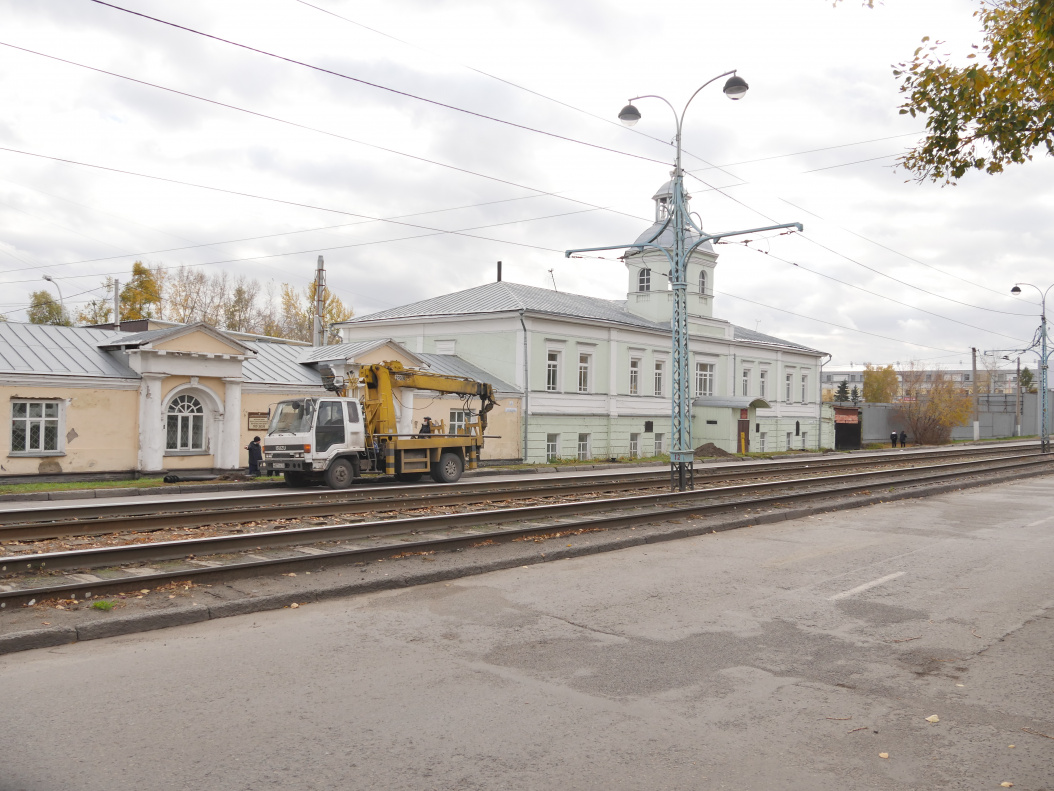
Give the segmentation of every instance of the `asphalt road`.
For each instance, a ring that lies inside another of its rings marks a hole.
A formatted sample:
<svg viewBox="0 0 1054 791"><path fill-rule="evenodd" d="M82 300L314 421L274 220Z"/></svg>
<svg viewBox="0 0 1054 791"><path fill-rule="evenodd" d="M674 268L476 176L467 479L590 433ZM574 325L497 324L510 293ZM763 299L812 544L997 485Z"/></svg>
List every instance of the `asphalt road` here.
<svg viewBox="0 0 1054 791"><path fill-rule="evenodd" d="M0 657L0 789L210 789L714 789L800 790L899 789L1054 789L1054 494L1048 477L497 572L446 583Z"/></svg>

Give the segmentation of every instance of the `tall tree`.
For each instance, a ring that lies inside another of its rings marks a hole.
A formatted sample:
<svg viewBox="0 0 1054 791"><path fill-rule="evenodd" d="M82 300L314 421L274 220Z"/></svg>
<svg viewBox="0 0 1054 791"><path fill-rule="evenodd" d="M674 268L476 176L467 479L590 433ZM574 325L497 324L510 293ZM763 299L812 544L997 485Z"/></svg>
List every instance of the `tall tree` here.
<svg viewBox="0 0 1054 791"><path fill-rule="evenodd" d="M46 290L31 292L28 314L30 323L64 326L71 326L72 324L66 312L58 301Z"/></svg>
<svg viewBox="0 0 1054 791"><path fill-rule="evenodd" d="M917 146L902 157L900 164L921 180L954 182L973 169L993 174L1001 172L1007 165L1030 160L1037 149L1044 149L1048 155L1054 154L1054 7L1052 0L983 0L975 14L983 31L983 43L966 56L964 65L952 66L941 42L926 37L909 62L902 63L894 71L905 99L899 112L926 118L927 134Z"/></svg>
<svg viewBox="0 0 1054 791"><path fill-rule="evenodd" d="M140 261L136 261L133 265L131 279L122 288L120 293L121 321L151 318L160 318L162 314L162 293L164 278L164 267L157 267L152 270Z"/></svg>
<svg viewBox="0 0 1054 791"><path fill-rule="evenodd" d="M894 401L899 391L899 381L895 370L891 364L881 368L867 364L863 376L863 400L869 403L890 403Z"/></svg>
<svg viewBox="0 0 1054 791"><path fill-rule="evenodd" d="M843 379L837 388L834 397L836 402L846 402L850 400L850 395L848 381Z"/></svg>
<svg viewBox="0 0 1054 791"><path fill-rule="evenodd" d="M857 386L855 385L851 388L850 396L850 400L854 405L859 403L860 398L860 394Z"/></svg>
<svg viewBox="0 0 1054 791"><path fill-rule="evenodd" d="M282 284L280 301L281 311L281 327L282 337L312 341L315 306L315 281L300 292L287 284ZM324 296L323 320L327 328L334 323L344 321L353 317L353 310L345 306L339 298L326 287L323 292Z"/></svg>

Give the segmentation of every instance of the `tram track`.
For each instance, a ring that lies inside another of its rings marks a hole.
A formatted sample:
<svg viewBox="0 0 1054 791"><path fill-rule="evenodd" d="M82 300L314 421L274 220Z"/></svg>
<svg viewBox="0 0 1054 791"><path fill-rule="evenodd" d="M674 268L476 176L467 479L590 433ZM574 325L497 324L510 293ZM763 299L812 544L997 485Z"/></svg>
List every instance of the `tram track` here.
<svg viewBox="0 0 1054 791"><path fill-rule="evenodd" d="M669 470L651 469L599 473L570 477L533 479L470 481L455 486L427 484L396 487L358 487L348 490L319 490L252 493L205 500L172 499L148 502L88 503L6 510L0 513L0 542L42 541L85 536L146 532L228 523L263 522L270 521L477 505L497 500L509 501L561 497L609 492L632 492L668 486ZM945 452L913 451L864 458L823 458L791 462L751 462L695 471L696 485L704 490L728 481L790 475L813 477L825 471L844 469L914 468L918 462L941 458L984 458L1012 453L1031 454L1039 452L1028 445L1020 448L971 448Z"/></svg>
<svg viewBox="0 0 1054 791"><path fill-rule="evenodd" d="M1023 477L1054 472L1053 458L1033 453L1015 453L921 466L899 467L788 480L757 482L690 491L611 498L281 530L26 555L0 557L0 607L14 606L49 597L100 595L179 580L219 580L315 565L345 565L405 555L427 554L501 542L649 524L685 518L716 516L732 511L776 509L817 500L845 499L883 489L886 494L953 482L978 483L995 476ZM153 567L169 563L167 570Z"/></svg>

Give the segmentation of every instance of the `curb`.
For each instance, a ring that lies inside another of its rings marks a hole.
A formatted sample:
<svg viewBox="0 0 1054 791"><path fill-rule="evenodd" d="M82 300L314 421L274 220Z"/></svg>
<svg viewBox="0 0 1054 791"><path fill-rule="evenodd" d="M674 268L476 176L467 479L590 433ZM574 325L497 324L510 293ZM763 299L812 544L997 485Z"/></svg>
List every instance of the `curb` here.
<svg viewBox="0 0 1054 791"><path fill-rule="evenodd" d="M466 558L463 564L452 568L414 571L398 576L320 586L313 589L252 596L208 605L199 604L112 618L99 618L74 627L67 626L0 634L0 655L109 637L132 634L222 618L285 608L291 605L319 602L379 591L397 589L474 576L515 567L586 556L644 545L661 543L764 524L768 524L899 500L914 499L1034 477L1051 473L1017 472L983 480L939 484L923 488L865 496L853 496L814 505L733 517L703 524L686 525L631 534L613 532L585 544L552 548L540 557L531 550L509 557L485 559ZM645 531L650 527L646 522L637 529Z"/></svg>

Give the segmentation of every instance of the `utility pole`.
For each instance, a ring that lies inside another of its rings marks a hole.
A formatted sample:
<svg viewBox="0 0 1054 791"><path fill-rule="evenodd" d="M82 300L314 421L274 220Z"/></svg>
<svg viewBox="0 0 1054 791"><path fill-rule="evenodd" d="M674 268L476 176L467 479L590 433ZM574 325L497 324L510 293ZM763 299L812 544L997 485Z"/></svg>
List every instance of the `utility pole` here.
<svg viewBox="0 0 1054 791"><path fill-rule="evenodd" d="M979 407L977 383L977 351L976 347L971 347L972 355L972 388L971 388L973 404L973 438L975 442L980 439L979 422Z"/></svg>
<svg viewBox="0 0 1054 791"><path fill-rule="evenodd" d="M319 255L317 259L315 301L315 309L313 339L313 346L325 346L324 310L325 306L325 272L323 255Z"/></svg>
<svg viewBox="0 0 1054 791"><path fill-rule="evenodd" d="M114 291L113 298L114 320L114 329L119 331L121 327L120 324L120 283L119 279L114 279L113 284Z"/></svg>
<svg viewBox="0 0 1054 791"><path fill-rule="evenodd" d="M1020 355L1017 359L1016 396L1015 401L1015 436L1021 437L1021 385L1020 378L1021 374L1020 363Z"/></svg>

